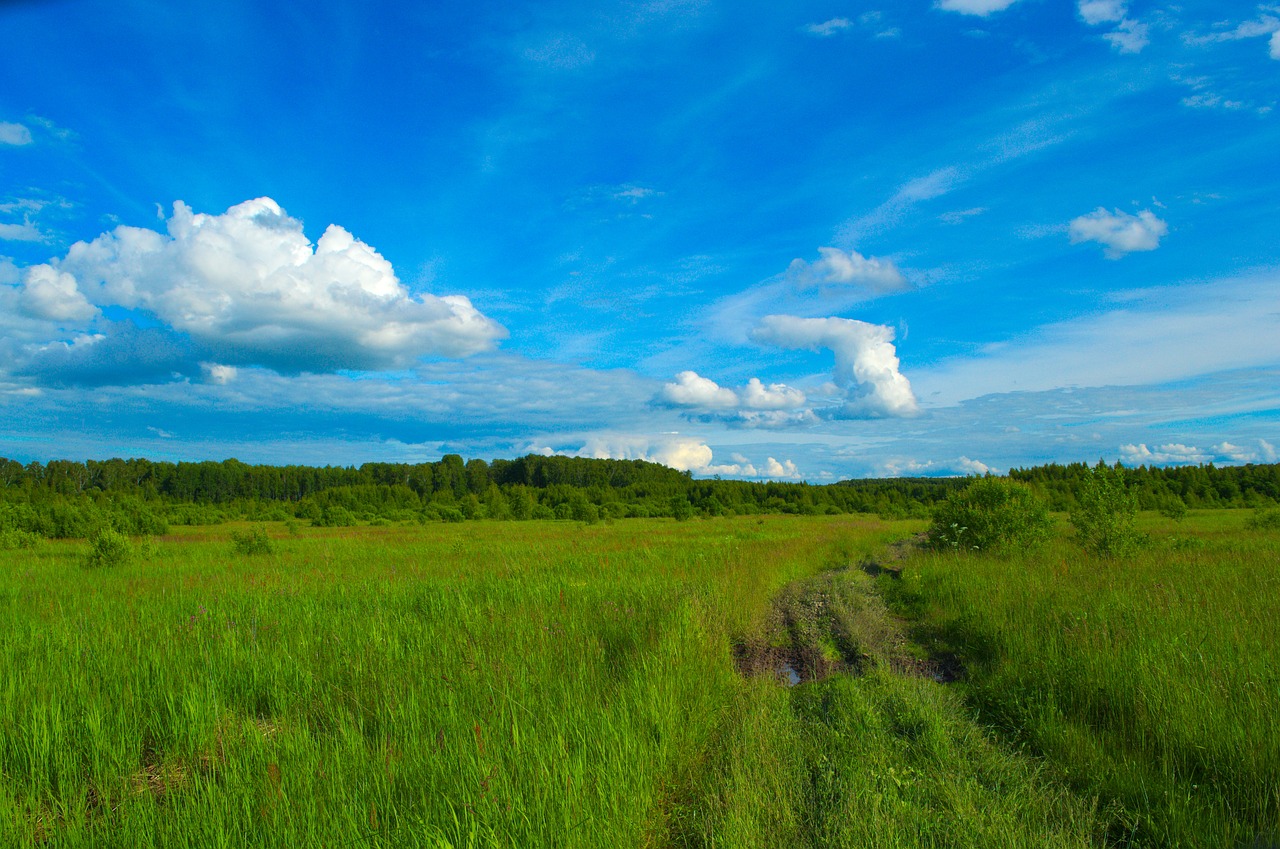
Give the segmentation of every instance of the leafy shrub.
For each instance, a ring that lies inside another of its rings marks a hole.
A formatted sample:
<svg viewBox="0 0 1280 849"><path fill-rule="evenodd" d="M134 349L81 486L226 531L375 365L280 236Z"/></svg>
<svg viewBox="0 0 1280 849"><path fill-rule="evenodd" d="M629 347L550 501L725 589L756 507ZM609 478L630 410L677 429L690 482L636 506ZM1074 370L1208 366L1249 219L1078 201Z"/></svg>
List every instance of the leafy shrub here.
<svg viewBox="0 0 1280 849"><path fill-rule="evenodd" d="M683 495L672 496L670 503L671 515L678 521L686 521L692 518L694 513L693 507L687 497Z"/></svg>
<svg viewBox="0 0 1280 849"><path fill-rule="evenodd" d="M129 538L111 526L102 526L94 532L90 538L90 551L84 564L89 568L109 568L125 565L133 559L134 550Z"/></svg>
<svg viewBox="0 0 1280 849"><path fill-rule="evenodd" d="M1077 495L1077 507L1071 512L1071 520L1076 529L1078 539L1085 548L1099 556L1120 557L1130 553L1143 540L1134 527L1138 505L1136 495L1128 488L1124 468L1110 467L1101 461L1083 476Z"/></svg>
<svg viewBox="0 0 1280 849"><path fill-rule="evenodd" d="M0 529L0 550L12 550L33 548L44 539L40 535L33 532L15 528Z"/></svg>
<svg viewBox="0 0 1280 849"><path fill-rule="evenodd" d="M1186 516L1188 512L1187 506L1183 499L1176 495L1170 495L1169 497L1161 500L1158 506L1159 514L1176 522L1182 521Z"/></svg>
<svg viewBox="0 0 1280 849"><path fill-rule="evenodd" d="M976 480L964 489L953 493L935 509L932 524L928 532L928 545L937 549L991 550L1024 549L1035 547L1048 539L1052 528L1052 520L1046 506L1027 485L1003 478L985 477Z"/></svg>
<svg viewBox="0 0 1280 849"><path fill-rule="evenodd" d="M230 535L233 550L236 554L247 555L269 554L273 549L271 541L265 530L262 526L255 526L250 530L243 532L233 530Z"/></svg>
<svg viewBox="0 0 1280 849"><path fill-rule="evenodd" d="M1280 530L1280 508L1272 508L1268 509L1257 509L1248 520L1246 524L1249 529L1256 530Z"/></svg>

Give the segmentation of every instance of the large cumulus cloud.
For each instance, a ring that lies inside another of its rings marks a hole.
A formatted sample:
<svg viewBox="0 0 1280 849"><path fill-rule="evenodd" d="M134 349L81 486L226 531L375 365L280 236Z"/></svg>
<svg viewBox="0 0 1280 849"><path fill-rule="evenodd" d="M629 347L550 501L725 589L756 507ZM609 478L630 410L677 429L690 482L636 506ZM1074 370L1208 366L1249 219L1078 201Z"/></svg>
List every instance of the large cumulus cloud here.
<svg viewBox="0 0 1280 849"><path fill-rule="evenodd" d="M20 297L25 308L45 319L88 319L102 307L115 306L144 313L193 344L193 358L245 365L263 365L286 373L403 368L427 356L462 357L491 349L508 334L501 325L480 313L464 295L411 295L385 257L340 226L330 225L314 246L305 235L301 222L287 215L275 201L264 197L239 204L218 215L195 213L181 201L175 203L165 233L123 225L88 242L76 242L63 259L27 269Z"/></svg>
<svg viewBox="0 0 1280 849"><path fill-rule="evenodd" d="M918 412L917 402L908 380L899 370L899 362L893 342L895 335L892 327L836 317L807 318L785 315L769 315L750 334L753 341L785 348L828 349L835 354L834 383L844 392L846 400L839 414L848 417L907 416Z"/></svg>

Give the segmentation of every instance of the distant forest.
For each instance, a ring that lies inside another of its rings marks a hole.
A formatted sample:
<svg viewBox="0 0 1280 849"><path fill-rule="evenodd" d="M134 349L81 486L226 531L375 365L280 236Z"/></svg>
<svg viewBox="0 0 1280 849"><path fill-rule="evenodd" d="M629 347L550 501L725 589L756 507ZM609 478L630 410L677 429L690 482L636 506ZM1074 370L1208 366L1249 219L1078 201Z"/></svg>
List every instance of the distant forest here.
<svg viewBox="0 0 1280 849"><path fill-rule="evenodd" d="M589 522L635 517L710 517L723 515L876 513L888 517L928 517L934 505L968 484L973 478L903 478L848 480L826 485L693 478L690 474L649 462L532 455L512 460L468 460L452 453L435 462L414 464L368 463L358 467L249 465L236 460L173 463L143 460L20 462L0 458L0 531L18 531L50 538L85 537L104 522L134 535L164 533L170 525L202 525L234 520L305 521L318 526L442 521L556 519ZM1280 464L1235 466L1139 467L1125 472L1142 509L1256 507L1280 504ZM1069 510L1088 465L1081 463L1012 470L1009 477L1029 484L1056 510Z"/></svg>

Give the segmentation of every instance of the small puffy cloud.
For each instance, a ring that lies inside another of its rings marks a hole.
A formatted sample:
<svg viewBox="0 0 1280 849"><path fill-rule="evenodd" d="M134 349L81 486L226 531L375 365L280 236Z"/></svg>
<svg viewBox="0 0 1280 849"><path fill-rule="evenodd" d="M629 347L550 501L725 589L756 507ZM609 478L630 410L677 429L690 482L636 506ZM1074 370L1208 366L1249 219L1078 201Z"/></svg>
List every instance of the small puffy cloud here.
<svg viewBox="0 0 1280 849"><path fill-rule="evenodd" d="M1139 53L1149 42L1149 26L1136 20L1126 19L1119 23L1114 31L1102 35L1119 53Z"/></svg>
<svg viewBox="0 0 1280 849"><path fill-rule="evenodd" d="M829 37L839 33L852 27L854 23L846 18L840 17L831 19L821 23L807 25L802 29L806 33L820 37Z"/></svg>
<svg viewBox="0 0 1280 849"><path fill-rule="evenodd" d="M1122 0L1078 0L1078 13L1085 23L1092 26L1104 23L1121 21L1127 13L1127 4Z"/></svg>
<svg viewBox="0 0 1280 849"><path fill-rule="evenodd" d="M710 408L735 408L739 402L737 394L731 389L720 386L712 380L700 376L695 372L690 370L677 373L675 382L665 384L660 395L665 401L678 406L684 406Z"/></svg>
<svg viewBox="0 0 1280 849"><path fill-rule="evenodd" d="M1280 60L1280 29L1271 35L1269 42L1269 57L1275 60Z"/></svg>
<svg viewBox="0 0 1280 849"><path fill-rule="evenodd" d="M645 437L623 436L602 436L591 438L576 452L576 456L601 459L643 460L662 464L681 471L701 472L711 465L714 453L704 442L692 438L676 437L654 440Z"/></svg>
<svg viewBox="0 0 1280 849"><path fill-rule="evenodd" d="M993 472L992 468L980 461L971 459L965 455L952 460L942 461L924 461L907 458L892 458L881 464L878 469L880 475L891 478L904 477L943 477L982 476Z"/></svg>
<svg viewBox="0 0 1280 849"><path fill-rule="evenodd" d="M698 408L706 410L730 410L742 408L741 414L734 419L753 426L767 426L771 424L795 423L794 416L774 418L759 415L756 411L768 412L793 409L804 404L806 399L802 391L781 383L764 385L758 378L752 378L740 392L723 386L688 369L677 374L674 382L664 384L659 396L662 401L673 406Z"/></svg>
<svg viewBox="0 0 1280 849"><path fill-rule="evenodd" d="M1150 448L1144 443L1120 445L1121 461L1127 465L1160 465L1201 464L1214 459L1211 455L1195 447L1179 443L1172 443L1160 445Z"/></svg>
<svg viewBox="0 0 1280 849"><path fill-rule="evenodd" d="M237 367L214 363L201 363L200 366L205 378L206 382L217 385L225 385L234 381L238 373Z"/></svg>
<svg viewBox="0 0 1280 849"><path fill-rule="evenodd" d="M803 405L806 400L805 394L799 390L780 383L765 385L757 378L751 378L742 393L742 402L745 407L757 410L779 410L796 408Z"/></svg>
<svg viewBox="0 0 1280 849"><path fill-rule="evenodd" d="M1260 453L1261 459L1267 463L1275 463L1278 458L1277 450L1273 444L1264 439L1259 439Z"/></svg>
<svg viewBox="0 0 1280 849"><path fill-rule="evenodd" d="M181 201L175 203L166 234L124 225L89 242L77 242L55 267L75 278L79 289L92 303L144 310L189 337L220 361L263 365L286 372L402 368L427 355L461 357L491 349L508 334L504 328L475 309L464 295L410 295L382 255L338 225L330 225L314 246L303 233L301 222L288 216L271 198L261 198L236 205L221 215L196 214Z"/></svg>
<svg viewBox="0 0 1280 849"><path fill-rule="evenodd" d="M781 462L772 457L768 457L765 465L762 471L763 476L779 478L800 478L801 475L794 462L790 460L786 460Z"/></svg>
<svg viewBox="0 0 1280 849"><path fill-rule="evenodd" d="M944 10L983 17L1008 8L1019 0L938 0L937 7Z"/></svg>
<svg viewBox="0 0 1280 849"><path fill-rule="evenodd" d="M57 270L46 263L26 268L18 298L19 308L30 317L59 323L82 323L95 317L99 311L85 297L77 287L75 278L70 274Z"/></svg>
<svg viewBox="0 0 1280 849"><path fill-rule="evenodd" d="M1072 244L1091 240L1106 246L1105 255L1111 259L1118 259L1131 252L1155 250L1159 245L1160 239L1168 233L1168 225L1149 210L1140 211L1136 216L1116 210L1111 212L1100 206L1094 212L1078 217L1070 222L1068 230Z"/></svg>
<svg viewBox="0 0 1280 849"><path fill-rule="evenodd" d="M31 144L33 140L30 130L23 124L7 122L0 122L0 145L23 146Z"/></svg>
<svg viewBox="0 0 1280 849"><path fill-rule="evenodd" d="M749 335L756 342L785 348L830 349L835 355L833 378L846 399L840 414L847 417L911 416L919 410L908 379L899 370L899 362L893 342L895 335L893 328L844 318L805 318L783 315L766 316Z"/></svg>
<svg viewBox="0 0 1280 849"><path fill-rule="evenodd" d="M878 293L900 291L910 287L907 280L892 261L872 257L868 258L855 251L846 252L832 247L820 247L819 251L821 258L811 263L798 259L792 262L789 271L800 285L839 284L860 286Z"/></svg>

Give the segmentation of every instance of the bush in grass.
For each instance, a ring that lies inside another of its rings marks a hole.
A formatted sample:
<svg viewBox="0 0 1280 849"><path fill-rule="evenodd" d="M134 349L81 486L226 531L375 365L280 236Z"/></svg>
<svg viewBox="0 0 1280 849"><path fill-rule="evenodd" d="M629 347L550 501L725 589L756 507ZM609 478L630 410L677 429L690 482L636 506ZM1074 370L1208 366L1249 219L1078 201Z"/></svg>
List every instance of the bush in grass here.
<svg viewBox="0 0 1280 849"><path fill-rule="evenodd" d="M928 532L928 544L935 549L975 550L990 551L1032 548L1048 540L1053 523L1046 506L1027 485L1003 478L985 477L976 480L964 489L953 493L935 509L932 524Z"/></svg>
<svg viewBox="0 0 1280 849"><path fill-rule="evenodd" d="M1260 509L1256 510L1246 523L1248 528L1254 530L1280 530L1280 508L1272 508L1268 509Z"/></svg>
<svg viewBox="0 0 1280 849"><path fill-rule="evenodd" d="M250 555L269 554L272 550L272 543L265 530L262 526L256 526L246 532L232 531L230 536L234 553L241 555Z"/></svg>
<svg viewBox="0 0 1280 849"><path fill-rule="evenodd" d="M1106 557L1120 557L1132 552L1143 540L1135 528L1138 505L1136 494L1128 488L1124 468L1110 467L1100 461L1098 465L1088 470L1082 479L1077 495L1077 505L1070 515L1079 540L1084 547L1095 554Z"/></svg>
<svg viewBox="0 0 1280 849"><path fill-rule="evenodd" d="M133 559L134 550L129 538L110 526L102 526L90 536L90 550L85 562L88 568L107 568L125 565Z"/></svg>
<svg viewBox="0 0 1280 849"><path fill-rule="evenodd" d="M1186 516L1188 512L1187 506L1183 499L1176 494L1172 494L1161 500L1158 505L1158 510L1161 515L1176 522L1182 521Z"/></svg>
<svg viewBox="0 0 1280 849"><path fill-rule="evenodd" d="M0 550L12 550L33 548L44 539L39 534L16 528L5 528L0 530Z"/></svg>

